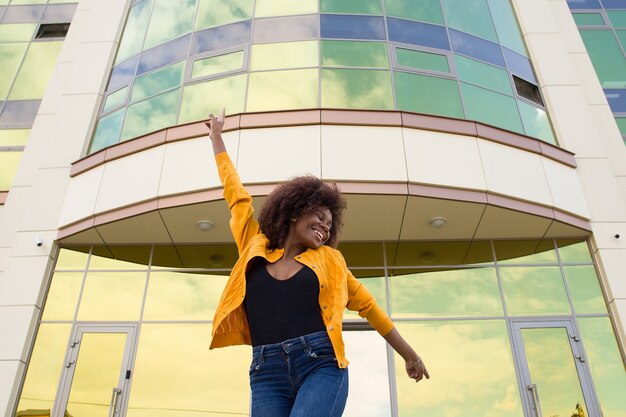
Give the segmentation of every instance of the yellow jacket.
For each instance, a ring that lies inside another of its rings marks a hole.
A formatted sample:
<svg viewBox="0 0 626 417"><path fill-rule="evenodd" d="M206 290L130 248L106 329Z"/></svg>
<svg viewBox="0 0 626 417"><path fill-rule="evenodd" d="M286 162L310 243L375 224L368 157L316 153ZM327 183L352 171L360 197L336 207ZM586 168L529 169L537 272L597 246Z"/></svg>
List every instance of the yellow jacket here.
<svg viewBox="0 0 626 417"><path fill-rule="evenodd" d="M259 224L253 217L252 199L241 183L235 168L227 153L223 152L216 156L218 172L224 188L224 196L231 212L230 226L239 252L239 258L232 270L216 311L213 325L211 349L240 344L251 344L248 324L243 305L246 288L246 269L250 260L255 257L262 257L273 263L283 256L284 249L268 250L268 238L260 232ZM385 335L394 327L388 315L376 303L372 294L350 273L341 252L326 245L316 249L309 249L297 256L296 260L312 269L318 277L320 288L319 303L325 325L340 368L347 368L348 362L345 356L342 334L342 316L345 308L359 312L381 335Z"/></svg>

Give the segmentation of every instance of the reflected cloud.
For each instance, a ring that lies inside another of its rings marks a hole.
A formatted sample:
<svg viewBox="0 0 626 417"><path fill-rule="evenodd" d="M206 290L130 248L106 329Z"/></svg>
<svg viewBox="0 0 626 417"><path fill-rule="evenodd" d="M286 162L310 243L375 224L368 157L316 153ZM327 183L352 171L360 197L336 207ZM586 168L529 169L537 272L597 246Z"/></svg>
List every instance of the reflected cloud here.
<svg viewBox="0 0 626 417"><path fill-rule="evenodd" d="M200 0L199 10L196 19L196 24L195 29L200 30L219 25L231 23L241 20L252 18L253 0L231 0L227 2L219 0Z"/></svg>
<svg viewBox="0 0 626 417"><path fill-rule="evenodd" d="M247 111L265 111L291 109L314 108L319 106L318 93L318 69L305 69L303 70L277 71L253 73L250 74L248 93Z"/></svg>
<svg viewBox="0 0 626 417"><path fill-rule="evenodd" d="M393 100L391 90L391 81L389 71L365 70L339 69L322 69L322 107L333 108L389 109L393 109Z"/></svg>
<svg viewBox="0 0 626 417"><path fill-rule="evenodd" d="M15 43L11 44L0 44L0 60L3 64L2 75L0 78L0 100L5 98L13 81L14 77L18 70L20 64L25 53L28 43Z"/></svg>
<svg viewBox="0 0 626 417"><path fill-rule="evenodd" d="M178 122L179 124L206 119L207 115L212 112L217 114L223 108L228 109L229 113L237 114L243 111L246 81L247 76L244 74L234 76L185 86L183 94L181 108Z"/></svg>
<svg viewBox="0 0 626 417"><path fill-rule="evenodd" d="M92 272L87 275L79 307L78 317L79 321L97 320L101 321L112 320L138 320L139 318L146 277L146 272Z"/></svg>
<svg viewBox="0 0 626 417"><path fill-rule="evenodd" d="M62 46L63 42L59 41L49 42L31 43L22 63L10 92L9 99L14 100L33 100L42 98L56 64L56 60Z"/></svg>
<svg viewBox="0 0 626 417"><path fill-rule="evenodd" d="M512 315L571 314L562 276L559 267L508 267L499 269L508 313Z"/></svg>
<svg viewBox="0 0 626 417"><path fill-rule="evenodd" d="M196 0L184 0L174 2L170 0L155 0L155 4L152 13L147 31L144 49L148 49L167 41L178 37L192 31L192 24L195 12Z"/></svg>
<svg viewBox="0 0 626 417"><path fill-rule="evenodd" d="M128 107L127 114L122 133L121 141L127 140L136 137L176 124L176 112L181 91L180 88L176 90L154 97Z"/></svg>
<svg viewBox="0 0 626 417"><path fill-rule="evenodd" d="M142 47L147 27L148 20L152 2L151 0L147 0L137 4L131 8L118 51L115 62L116 64L140 52Z"/></svg>

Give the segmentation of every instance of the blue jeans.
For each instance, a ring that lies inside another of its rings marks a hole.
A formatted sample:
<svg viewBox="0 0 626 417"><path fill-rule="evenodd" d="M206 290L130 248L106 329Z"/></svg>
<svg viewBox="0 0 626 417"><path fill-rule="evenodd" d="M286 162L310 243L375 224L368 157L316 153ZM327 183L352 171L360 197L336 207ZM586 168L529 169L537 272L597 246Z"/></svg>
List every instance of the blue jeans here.
<svg viewBox="0 0 626 417"><path fill-rule="evenodd" d="M341 417L345 406L348 392L348 371L338 367L330 340L325 330L278 343L253 347L253 357L250 369L251 403L251 417Z"/></svg>

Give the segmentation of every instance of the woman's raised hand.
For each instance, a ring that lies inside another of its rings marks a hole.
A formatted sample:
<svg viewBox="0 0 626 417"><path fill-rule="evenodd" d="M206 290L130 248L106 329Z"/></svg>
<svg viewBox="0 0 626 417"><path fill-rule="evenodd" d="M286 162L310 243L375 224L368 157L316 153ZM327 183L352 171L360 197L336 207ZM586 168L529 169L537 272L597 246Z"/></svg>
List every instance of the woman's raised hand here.
<svg viewBox="0 0 626 417"><path fill-rule="evenodd" d="M216 118L213 114L209 114L208 119L205 124L209 129L209 136L212 142L214 154L216 155L223 152L227 152L221 135L225 120L225 111L224 107Z"/></svg>

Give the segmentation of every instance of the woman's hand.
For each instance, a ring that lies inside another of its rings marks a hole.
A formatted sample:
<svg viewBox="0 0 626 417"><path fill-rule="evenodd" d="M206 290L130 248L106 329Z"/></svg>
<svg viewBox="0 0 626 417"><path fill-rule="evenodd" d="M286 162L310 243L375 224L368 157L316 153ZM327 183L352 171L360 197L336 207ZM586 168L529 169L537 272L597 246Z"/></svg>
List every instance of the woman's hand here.
<svg viewBox="0 0 626 417"><path fill-rule="evenodd" d="M208 119L205 124L209 129L209 136L212 142L214 154L216 155L222 152L227 152L221 135L225 120L225 109L222 109L220 113L217 118L213 114L209 114Z"/></svg>
<svg viewBox="0 0 626 417"><path fill-rule="evenodd" d="M429 380L430 376L422 360L413 349L400 334L395 327L384 337L384 338L398 354L400 354L405 361L405 368L408 376L418 382L425 377Z"/></svg>
<svg viewBox="0 0 626 417"><path fill-rule="evenodd" d="M420 357L416 355L416 359L413 359L405 361L405 367L407 374L410 378L415 379L417 383L425 377L429 380L430 376L425 366L425 365Z"/></svg>

